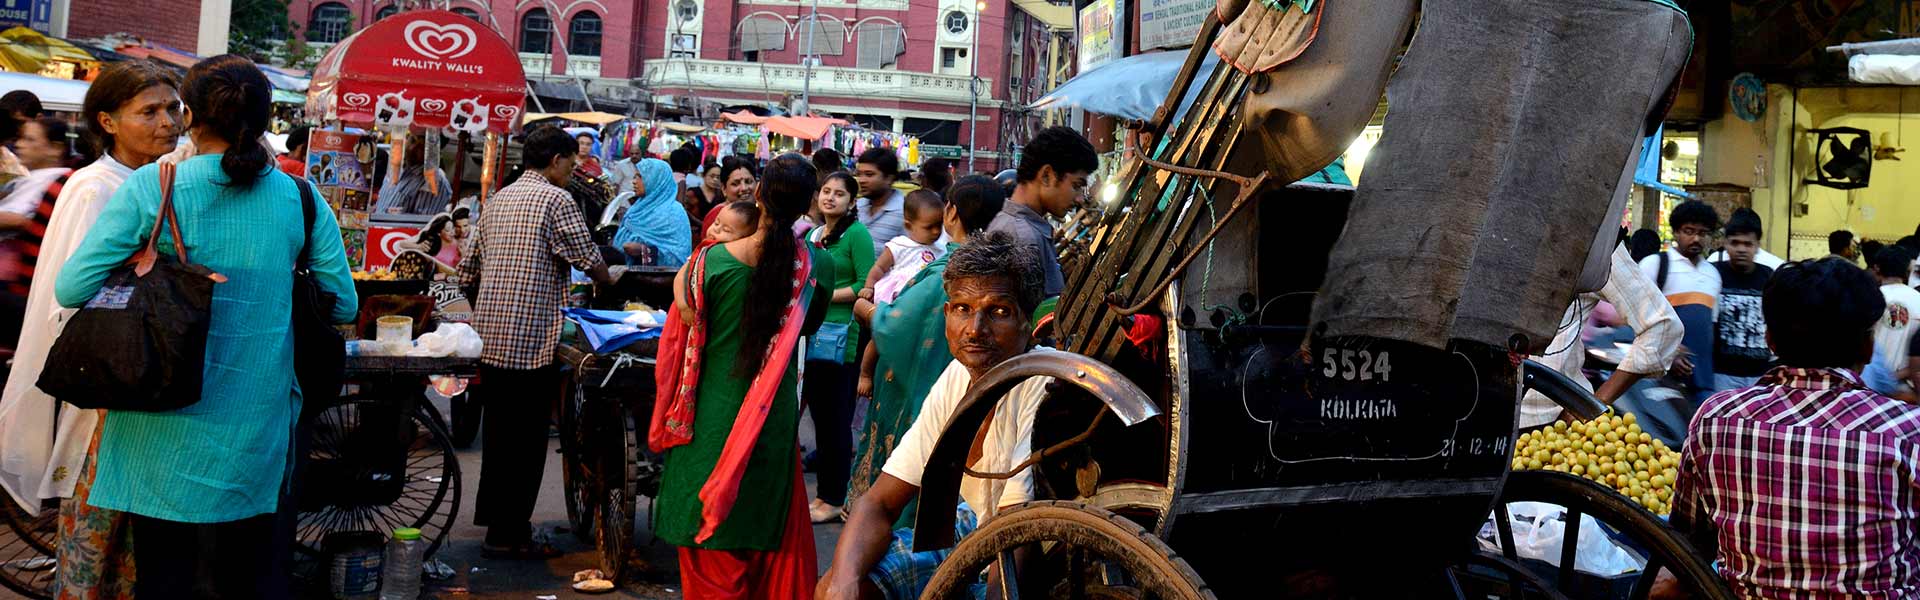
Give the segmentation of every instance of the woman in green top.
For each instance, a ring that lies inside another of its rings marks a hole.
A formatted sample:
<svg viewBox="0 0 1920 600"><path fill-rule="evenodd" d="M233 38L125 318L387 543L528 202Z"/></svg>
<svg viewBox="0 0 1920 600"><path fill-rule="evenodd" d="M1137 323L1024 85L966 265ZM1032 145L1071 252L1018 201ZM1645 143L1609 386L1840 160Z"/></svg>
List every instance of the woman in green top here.
<svg viewBox="0 0 1920 600"><path fill-rule="evenodd" d="M1000 212L1007 198L1003 188L992 179L979 174L957 180L947 191L944 227L951 242L948 252L922 269L892 303L881 305L862 299L854 310L859 320L871 324L873 340L866 352L859 388L870 390L872 400L860 431L847 500L855 500L877 481L887 457L916 419L923 401L938 378L952 361L945 335L944 305L948 299L941 279L953 249L967 242L973 233L983 231ZM912 527L916 505L909 504L894 528Z"/></svg>
<svg viewBox="0 0 1920 600"><path fill-rule="evenodd" d="M855 298L875 260L874 246L867 228L853 215L855 180L846 172L834 172L823 177L813 207L822 222L808 237L831 256L834 265L833 296L820 332L813 337L807 355L807 376L803 383L802 397L810 409L819 446L814 460L818 494L808 509L813 523L836 521L845 502L852 452L852 417L860 325L852 319Z"/></svg>
<svg viewBox="0 0 1920 600"><path fill-rule="evenodd" d="M683 584L688 598L791 598L784 590L811 589L817 576L810 524L804 521L804 483L800 476L797 453L798 402L796 397L797 363L767 352L784 337L786 302L799 286L812 291L805 323L795 335L807 332L819 321L832 291L824 284L836 278L832 259L791 237L793 222L808 209L817 182L810 162L790 153L774 160L758 193L762 216L754 235L705 248L704 279L688 281L690 269L683 269L676 281L676 312L694 315L705 327L705 347L687 349L700 354L691 442L666 450L663 479L654 510L654 531L664 540L679 547ZM702 489L720 466L736 421L749 421L743 409L755 378L770 365L783 371L737 483L721 482L740 491L710 536L696 543L703 517ZM812 281L795 283L798 247L811 253ZM689 287L698 285L703 293L698 312L691 308Z"/></svg>

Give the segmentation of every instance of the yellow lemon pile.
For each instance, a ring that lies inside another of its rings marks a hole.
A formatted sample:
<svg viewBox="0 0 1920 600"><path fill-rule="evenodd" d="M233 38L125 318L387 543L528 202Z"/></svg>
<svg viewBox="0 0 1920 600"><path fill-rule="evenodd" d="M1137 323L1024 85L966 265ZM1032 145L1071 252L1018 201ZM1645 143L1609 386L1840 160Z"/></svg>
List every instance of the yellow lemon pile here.
<svg viewBox="0 0 1920 600"><path fill-rule="evenodd" d="M1513 470L1549 470L1572 474L1609 486L1656 514L1669 514L1680 454L1640 429L1633 414L1612 414L1582 423L1555 422L1552 426L1520 435L1512 463Z"/></svg>
<svg viewBox="0 0 1920 600"><path fill-rule="evenodd" d="M371 271L355 271L351 273L353 279L359 281L392 281L397 279L397 275L391 271L386 269L375 269Z"/></svg>

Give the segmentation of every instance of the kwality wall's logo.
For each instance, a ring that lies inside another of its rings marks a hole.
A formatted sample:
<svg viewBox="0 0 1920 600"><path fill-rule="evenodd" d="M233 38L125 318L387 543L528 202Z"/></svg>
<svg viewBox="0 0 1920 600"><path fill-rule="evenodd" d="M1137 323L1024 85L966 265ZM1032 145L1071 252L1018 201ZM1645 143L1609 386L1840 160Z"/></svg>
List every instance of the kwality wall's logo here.
<svg viewBox="0 0 1920 600"><path fill-rule="evenodd" d="M415 21L407 25L404 30L405 42L416 52L428 58L439 60L450 60L459 58L473 51L477 45L479 39L473 29L466 25L457 23L439 24L426 21Z"/></svg>
<svg viewBox="0 0 1920 600"><path fill-rule="evenodd" d="M467 25L458 23L435 23L423 20L408 23L403 31L404 40L408 47L426 60L408 58L396 56L392 58L393 65L412 69L448 72L469 75L484 75L484 67L478 64L449 62L465 56L475 50L480 41L475 31Z"/></svg>

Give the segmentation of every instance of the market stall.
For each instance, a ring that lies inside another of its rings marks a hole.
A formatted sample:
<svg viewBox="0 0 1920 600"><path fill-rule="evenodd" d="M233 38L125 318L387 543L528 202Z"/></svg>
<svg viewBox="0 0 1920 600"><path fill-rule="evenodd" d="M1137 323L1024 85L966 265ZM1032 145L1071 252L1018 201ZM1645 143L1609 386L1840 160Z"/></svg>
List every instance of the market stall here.
<svg viewBox="0 0 1920 600"><path fill-rule="evenodd" d="M451 399L456 414L464 408L464 384L477 371L478 336L464 325L467 304L448 283L437 281L458 257L419 250L422 237L440 243L437 232L420 233L436 213L455 208L447 201L423 210L381 210L380 195L398 190L449 199L455 191L440 169L443 141L468 135L483 142L481 199L496 183L502 136L516 129L523 110L525 79L516 54L498 35L453 12L420 9L382 20L335 45L321 60L305 90L306 116L321 123L310 135L307 174L337 214L361 301L359 321L345 332L350 341L345 392L340 402L304 414L298 481L302 488L297 547L305 557L324 558L337 542L351 536L386 535L396 525L420 528L431 552L439 548L459 511L460 471L453 452L466 421L456 417L452 427L426 397L428 388ZM380 269L399 257L416 255L407 279ZM448 218L440 229L453 236L465 222ZM419 185L395 187L405 177L417 178Z"/></svg>

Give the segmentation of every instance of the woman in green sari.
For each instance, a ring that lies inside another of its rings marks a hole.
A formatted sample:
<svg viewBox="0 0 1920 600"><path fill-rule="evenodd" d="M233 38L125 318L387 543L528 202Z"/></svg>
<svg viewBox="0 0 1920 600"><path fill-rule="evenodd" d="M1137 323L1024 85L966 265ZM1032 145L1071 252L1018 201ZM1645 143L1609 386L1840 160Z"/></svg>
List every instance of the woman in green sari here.
<svg viewBox="0 0 1920 600"><path fill-rule="evenodd" d="M757 195L762 214L756 234L732 242L702 246L676 279L675 318L687 327L684 357L673 365L681 375L655 416L650 441L666 448L664 474L654 513L654 529L661 538L680 547L679 558L686 598L809 598L817 575L816 558L797 452L797 338L818 326L832 295L833 260L791 235L793 222L809 209L817 179L808 160L790 153L773 160Z"/></svg>
<svg viewBox="0 0 1920 600"><path fill-rule="evenodd" d="M947 298L941 277L954 248L966 242L972 234L983 231L1001 210L1006 198L1004 189L984 174L961 178L948 189L944 228L952 243L946 253L922 269L891 304L877 305L863 298L855 306L856 317L872 325L872 343L867 347L859 390L872 399L859 433L847 498L848 507L880 477L881 469L901 436L913 425L922 403L940 375L953 360L945 336L944 306ZM909 504L894 527L912 527L916 506Z"/></svg>

